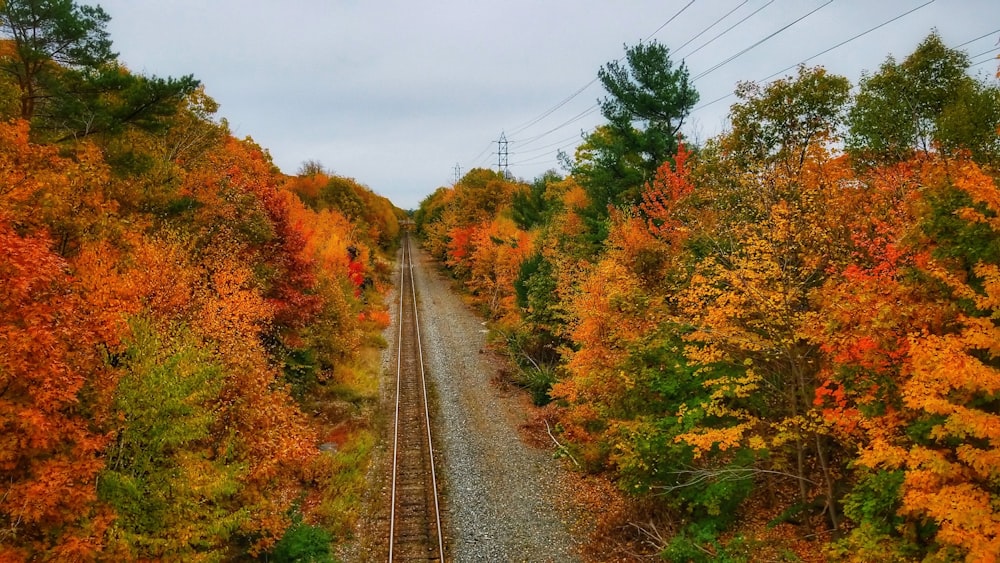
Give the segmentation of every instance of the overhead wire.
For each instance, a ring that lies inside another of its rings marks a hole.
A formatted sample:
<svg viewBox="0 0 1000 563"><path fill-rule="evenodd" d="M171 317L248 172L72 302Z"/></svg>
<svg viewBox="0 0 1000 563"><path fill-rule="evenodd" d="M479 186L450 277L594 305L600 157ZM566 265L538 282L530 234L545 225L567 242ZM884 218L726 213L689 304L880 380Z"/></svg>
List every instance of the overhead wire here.
<svg viewBox="0 0 1000 563"><path fill-rule="evenodd" d="M775 0L769 0L768 2L740 20L735 23L725 30L724 30L714 37L686 55L689 57L715 41L743 23L750 18L773 3Z"/></svg>
<svg viewBox="0 0 1000 563"><path fill-rule="evenodd" d="M651 38L655 35L685 11L692 5L694 4L695 0L689 0L691 1L687 4L676 13L672 17L662 24L645 38L646 41Z"/></svg>
<svg viewBox="0 0 1000 563"><path fill-rule="evenodd" d="M955 49L960 48L990 36L1000 33L1000 29L992 31L970 40L956 46Z"/></svg>
<svg viewBox="0 0 1000 563"><path fill-rule="evenodd" d="M835 0L829 0L815 8L804 15L787 24L732 56L728 58L697 75L691 79L692 83L702 78L735 60L750 51L773 38L816 12L832 3Z"/></svg>
<svg viewBox="0 0 1000 563"><path fill-rule="evenodd" d="M598 81L598 78L594 78L555 105L534 118L510 131L510 135L516 135L538 123L574 99ZM646 36L644 40L650 39L690 7L697 0L691 0L674 14L654 31ZM621 61L625 57L620 57L617 61Z"/></svg>
<svg viewBox="0 0 1000 563"><path fill-rule="evenodd" d="M998 51L1000 51L1000 47L996 47L996 48L991 49L977 54L970 57L969 56L970 60L974 60L984 55Z"/></svg>
<svg viewBox="0 0 1000 563"><path fill-rule="evenodd" d="M911 9L861 33L854 36L812 56L807 58L800 62L789 66L762 79L756 82L761 82L766 81L787 71L805 63L815 58L823 55L855 40L902 18L933 3L936 0L929 0L921 5Z"/></svg>
<svg viewBox="0 0 1000 563"><path fill-rule="evenodd" d="M534 164L551 158L551 154L548 153L541 155L524 160L523 160L510 163L511 166L517 165ZM576 141L572 141L574 142L564 144L556 150L557 155L562 150L578 145Z"/></svg>
<svg viewBox="0 0 1000 563"><path fill-rule="evenodd" d="M512 142L518 143L522 145L527 145L540 139L584 118L592 114L600 108L599 104L595 103L567 120L552 128L542 133L540 133L532 137Z"/></svg>
<svg viewBox="0 0 1000 563"><path fill-rule="evenodd" d="M711 29L730 15L749 2L749 0L745 0L731 10L719 18L714 22L680 46L675 49L675 51L679 51L699 37Z"/></svg>
<svg viewBox="0 0 1000 563"><path fill-rule="evenodd" d="M997 61L997 57L990 57L981 61L975 62L973 61L981 56L988 54L995 51L1000 50L1000 48L995 48L970 57L970 68L979 66L987 63L991 61ZM955 47L959 48L970 44L990 36L1000 33L1000 29L997 29L965 42Z"/></svg>
<svg viewBox="0 0 1000 563"><path fill-rule="evenodd" d="M991 56L984 59L980 61L970 63L970 68L975 67L991 62L996 62L1000 66L1000 58L995 56ZM998 48L985 53L981 53L979 56L990 53L990 52L1000 50L1000 48Z"/></svg>
<svg viewBox="0 0 1000 563"><path fill-rule="evenodd" d="M516 135L536 124L556 111L564 106L596 82L599 79L595 78L551 108L534 119L510 132L511 135Z"/></svg>
<svg viewBox="0 0 1000 563"><path fill-rule="evenodd" d="M572 140L580 138L580 133L575 133L574 135L542 146L524 150L513 151L508 154L513 155L521 155L539 152L552 147L560 145Z"/></svg>
<svg viewBox="0 0 1000 563"><path fill-rule="evenodd" d="M470 160L472 162L478 162L482 156L488 152L493 146L493 141L491 141L483 150Z"/></svg>
<svg viewBox="0 0 1000 563"><path fill-rule="evenodd" d="M787 71L854 41L885 26L898 20L934 2L936 0L930 0L923 4L891 18L848 39L785 68L766 77L755 81L755 82L760 83L764 82ZM701 104L692 111L696 111L712 105L735 95L730 92L711 101Z"/></svg>
<svg viewBox="0 0 1000 563"><path fill-rule="evenodd" d="M981 61L970 64L970 68L975 67L991 62L997 62L1000 66L1000 62L997 57L991 57Z"/></svg>

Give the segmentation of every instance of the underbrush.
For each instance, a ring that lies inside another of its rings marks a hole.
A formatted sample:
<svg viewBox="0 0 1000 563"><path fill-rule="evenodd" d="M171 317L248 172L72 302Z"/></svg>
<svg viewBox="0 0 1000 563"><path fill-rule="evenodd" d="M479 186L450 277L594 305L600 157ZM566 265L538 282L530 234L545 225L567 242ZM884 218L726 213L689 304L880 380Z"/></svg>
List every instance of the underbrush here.
<svg viewBox="0 0 1000 563"><path fill-rule="evenodd" d="M337 365L327 377L314 380L298 397L300 408L310 418L317 435L319 452L310 469L309 493L299 504L290 516L292 522L282 538L263 559L267 561L306 561L324 563L338 561L334 555L337 546L352 540L361 511L362 499L367 487L366 477L377 438L375 423L382 349L386 344L376 326L365 336L353 362Z"/></svg>

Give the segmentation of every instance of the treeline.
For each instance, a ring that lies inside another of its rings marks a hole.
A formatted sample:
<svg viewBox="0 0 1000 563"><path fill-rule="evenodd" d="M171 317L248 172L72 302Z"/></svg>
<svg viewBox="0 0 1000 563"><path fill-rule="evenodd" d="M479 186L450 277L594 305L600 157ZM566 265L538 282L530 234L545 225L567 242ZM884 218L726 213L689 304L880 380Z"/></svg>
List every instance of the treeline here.
<svg viewBox="0 0 1000 563"><path fill-rule="evenodd" d="M586 136L563 177L553 172L527 184L487 170L472 170L452 187L443 187L423 201L415 218L429 250L468 286L521 371L517 377L558 421L559 438L584 470L606 473L655 516L626 526L672 561L713 561L822 556L857 561L996 560L1000 548L1000 90L993 81L971 77L968 57L931 35L900 63L889 57L877 71L863 76L853 96L849 80L815 67L767 84L741 83L730 111L730 130L695 147L677 135L698 98L685 67L672 65L667 49L655 43L628 48L624 62L610 62L598 75L609 94L601 105L607 123Z"/></svg>
<svg viewBox="0 0 1000 563"><path fill-rule="evenodd" d="M0 4L0 478L0 561L225 560L264 557L271 561L332 560L331 542L351 531L363 470L357 471L373 439L362 423L338 428L373 396L359 356L389 321L380 297L388 283L389 253L398 234L398 209L360 184L325 172L313 162L297 177L284 176L252 139L235 139L224 120L215 119L216 104L193 77L160 79L129 73L111 51L104 11L64 0L10 1Z"/></svg>

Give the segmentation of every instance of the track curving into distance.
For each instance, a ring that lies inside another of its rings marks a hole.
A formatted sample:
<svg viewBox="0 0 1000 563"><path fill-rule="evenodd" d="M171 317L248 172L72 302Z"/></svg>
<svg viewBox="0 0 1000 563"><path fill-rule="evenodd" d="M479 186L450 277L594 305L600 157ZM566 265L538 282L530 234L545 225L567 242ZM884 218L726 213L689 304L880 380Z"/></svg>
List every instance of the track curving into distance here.
<svg viewBox="0 0 1000 563"><path fill-rule="evenodd" d="M444 561L444 545L430 425L430 416L417 310L415 286L412 275L412 262L408 232L403 233L400 271L396 385L388 561Z"/></svg>

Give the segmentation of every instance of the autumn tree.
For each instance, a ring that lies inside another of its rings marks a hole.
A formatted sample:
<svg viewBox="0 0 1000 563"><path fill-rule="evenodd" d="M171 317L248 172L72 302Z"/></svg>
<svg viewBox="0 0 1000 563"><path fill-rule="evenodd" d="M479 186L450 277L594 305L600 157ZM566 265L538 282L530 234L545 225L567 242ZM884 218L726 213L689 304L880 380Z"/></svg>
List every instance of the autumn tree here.
<svg viewBox="0 0 1000 563"><path fill-rule="evenodd" d="M994 556L1000 548L1000 536L996 532L1000 516L993 500L997 494L996 480L1000 472L998 420L995 409L998 387L997 302L1000 258L994 253L977 253L958 261L955 252L965 250L941 235L927 242L936 250L921 268L945 286L956 307L954 324L939 333L914 331L909 337L908 357L900 390L903 406L913 418L908 433L914 440L906 452L889 447L868 450L862 458L865 462L891 468L905 467L900 514L929 517L940 525L935 537L942 545L956 547L969 561ZM991 246L1000 225L995 219L1000 208L1000 191L995 180L968 159L932 162L924 181L934 190L957 190L968 197L968 205L955 210L955 214L984 238L978 247Z"/></svg>
<svg viewBox="0 0 1000 563"><path fill-rule="evenodd" d="M325 171L320 163L313 161L304 162L298 175L288 179L287 188L294 192L308 205L316 211L333 210L339 212L358 224L359 232L364 233L366 240L385 249L390 248L398 238L400 213L387 199L375 193L368 187L353 179L339 176Z"/></svg>
<svg viewBox="0 0 1000 563"><path fill-rule="evenodd" d="M534 252L533 235L517 228L512 220L500 217L479 229L474 235L472 245L475 249L470 257L470 276L469 287L483 299L490 312L498 319L515 314L514 283L518 277L522 263Z"/></svg>
<svg viewBox="0 0 1000 563"><path fill-rule="evenodd" d="M710 250L695 265L690 285L677 297L681 316L692 324L686 335L688 361L700 366L711 398L703 407L705 422L680 438L693 446L698 456L721 451L754 450L767 453L759 468L786 473L798 492L800 511L819 495L830 529L837 530L841 521L836 490L838 451L824 420L813 404L822 360L817 346L807 338L813 293L823 281L831 264L845 256L847 243L840 204L852 177L845 160L831 154L838 118L847 99L848 81L819 69L800 69L797 76L776 81L763 88L742 85L740 102L732 110L734 130L720 142L723 151L706 153L707 166L735 175L716 183L712 199L718 220L705 242Z"/></svg>
<svg viewBox="0 0 1000 563"><path fill-rule="evenodd" d="M107 530L115 516L97 498L96 479L104 465L103 452L108 440L103 425L107 420L106 391L114 386L114 374L101 355L102 339L118 336L98 328L91 318L81 290L68 273L68 264L50 250L53 242L42 233L21 237L5 212L0 212L0 344L0 474L3 482L0 497L0 559L25 560L36 558L88 560L103 549Z"/></svg>

